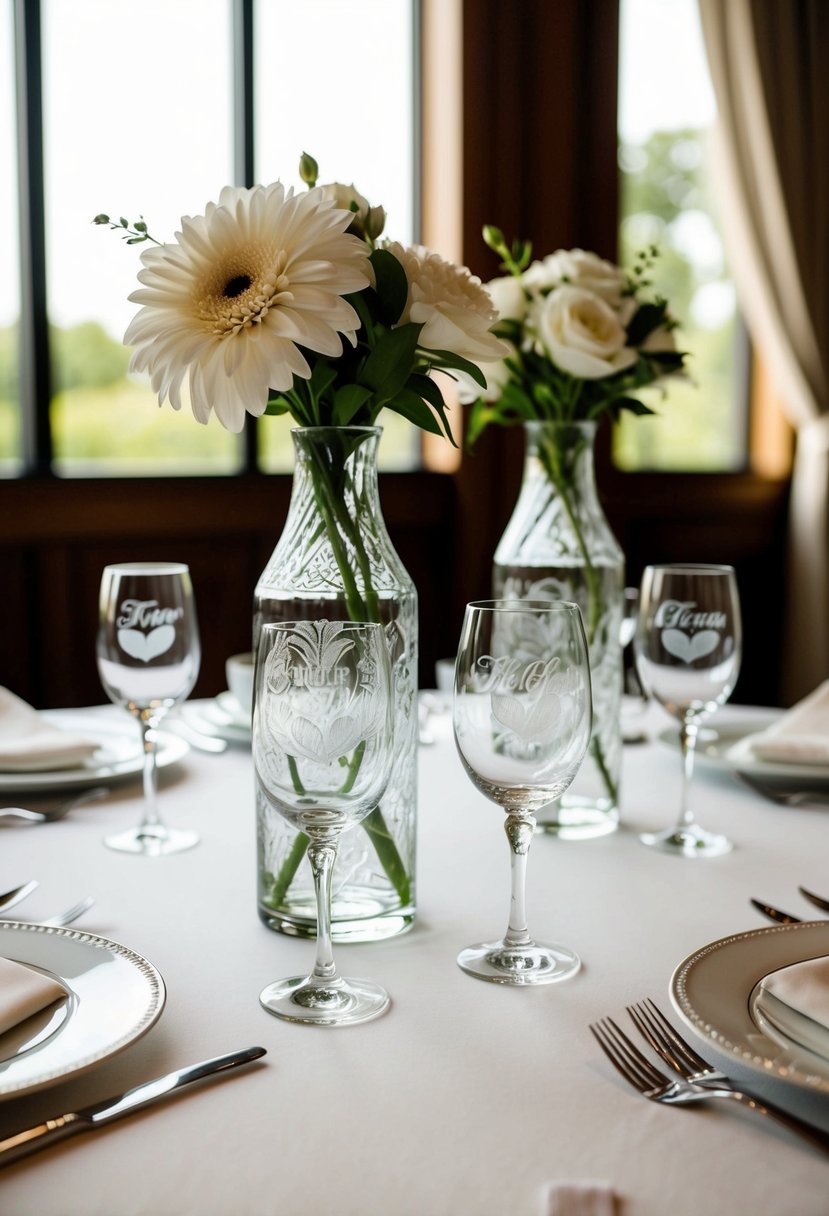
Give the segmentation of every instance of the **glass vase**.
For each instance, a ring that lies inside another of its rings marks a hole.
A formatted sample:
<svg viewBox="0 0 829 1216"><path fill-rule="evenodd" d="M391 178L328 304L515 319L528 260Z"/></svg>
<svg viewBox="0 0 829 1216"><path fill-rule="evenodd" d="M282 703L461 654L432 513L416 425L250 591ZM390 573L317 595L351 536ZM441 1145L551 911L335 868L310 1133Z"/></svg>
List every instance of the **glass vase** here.
<svg viewBox="0 0 829 1216"><path fill-rule="evenodd" d="M359 825L341 836L333 879L332 931L335 941L375 941L407 930L415 919L417 768L417 593L389 538L380 507L376 459L381 427L314 427L293 429L295 463L291 500L283 532L254 592L254 650L262 623L310 619L384 622L393 666L395 726L393 775L380 805ZM259 918L270 928L293 936L314 937L316 930L316 909L313 876L305 854L307 842L268 802L256 778Z"/></svg>
<svg viewBox="0 0 829 1216"><path fill-rule="evenodd" d="M601 507L595 482L594 459L595 422L526 422L525 429L525 466L517 504L494 555L493 593L496 597L570 600L578 604L582 612L590 657L594 720L590 747L580 770L569 790L537 815L539 826L564 838L583 839L614 832L619 820L619 784L622 754L620 719L623 687L621 631L624 600L624 558Z"/></svg>

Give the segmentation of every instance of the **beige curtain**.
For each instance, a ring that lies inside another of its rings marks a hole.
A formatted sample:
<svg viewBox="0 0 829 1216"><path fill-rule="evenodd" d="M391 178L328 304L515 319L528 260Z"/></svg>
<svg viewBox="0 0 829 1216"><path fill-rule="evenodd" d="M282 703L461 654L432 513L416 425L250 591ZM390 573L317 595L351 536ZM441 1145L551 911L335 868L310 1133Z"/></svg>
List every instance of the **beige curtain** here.
<svg viewBox="0 0 829 1216"><path fill-rule="evenodd" d="M719 113L715 144L715 177L730 261L745 318L754 342L769 367L798 435L790 508L786 638L784 642L784 701L791 704L829 676L829 0L699 0L704 37ZM751 604L746 611L762 611L762 604Z"/></svg>

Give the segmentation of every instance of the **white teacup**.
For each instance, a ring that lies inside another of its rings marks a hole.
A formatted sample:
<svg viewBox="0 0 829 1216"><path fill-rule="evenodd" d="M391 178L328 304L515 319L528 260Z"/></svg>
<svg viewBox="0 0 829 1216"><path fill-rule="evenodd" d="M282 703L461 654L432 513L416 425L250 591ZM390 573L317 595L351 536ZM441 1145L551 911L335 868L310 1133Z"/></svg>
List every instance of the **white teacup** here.
<svg viewBox="0 0 829 1216"><path fill-rule="evenodd" d="M252 710L254 675L254 656L252 651L231 656L226 661L225 667L228 688L238 703L243 713L250 714Z"/></svg>

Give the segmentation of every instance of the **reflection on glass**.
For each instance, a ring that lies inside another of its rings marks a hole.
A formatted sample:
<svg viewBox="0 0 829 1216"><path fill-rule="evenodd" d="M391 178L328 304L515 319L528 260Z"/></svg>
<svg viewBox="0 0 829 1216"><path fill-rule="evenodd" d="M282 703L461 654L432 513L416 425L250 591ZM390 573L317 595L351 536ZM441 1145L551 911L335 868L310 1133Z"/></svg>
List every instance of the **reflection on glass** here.
<svg viewBox="0 0 829 1216"><path fill-rule="evenodd" d="M20 314L17 191L14 116L13 26L11 0L0 0L0 266L4 267L0 280L0 475L13 475L21 470L21 445L18 368L18 323Z"/></svg>
<svg viewBox="0 0 829 1216"><path fill-rule="evenodd" d="M126 299L137 286L141 246L127 246L117 235L90 222L101 211L135 220L141 214L158 240L171 239L183 214L199 213L232 177L230 11L228 0L147 0L138 8L127 0L44 0L42 7L48 304L53 346L53 423L57 469L64 473L229 472L238 467L237 440L216 422L199 427L186 407L177 415L168 404L161 411L148 383L126 377L129 353L120 340L137 307ZM151 38L145 31L164 31Z"/></svg>

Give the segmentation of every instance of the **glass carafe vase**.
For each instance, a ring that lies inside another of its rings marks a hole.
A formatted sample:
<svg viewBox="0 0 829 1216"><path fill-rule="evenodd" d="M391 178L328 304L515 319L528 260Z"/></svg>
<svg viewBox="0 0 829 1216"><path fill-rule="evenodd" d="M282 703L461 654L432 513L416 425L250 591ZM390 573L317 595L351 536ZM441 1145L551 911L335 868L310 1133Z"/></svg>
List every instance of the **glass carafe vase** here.
<svg viewBox="0 0 829 1216"><path fill-rule="evenodd" d="M601 507L597 492L594 468L595 422L526 422L525 429L525 466L517 504L494 555L493 592L496 597L570 600L580 605L589 647L594 717L591 742L581 769L567 793L537 814L539 826L564 838L579 839L603 835L616 829L619 818L619 783L622 753L620 717L623 686L622 646L620 636L624 595L624 558Z"/></svg>
<svg viewBox="0 0 829 1216"><path fill-rule="evenodd" d="M388 536L379 501L376 459L381 427L312 427L293 429L295 463L291 502L282 535L257 585L254 600L254 650L261 625L270 621L311 619L383 621L393 663L395 706L394 772L380 805L361 824L341 836L333 879L332 930L336 941L372 941L409 929L415 918L415 865L417 786L417 594ZM316 933L316 909L312 874L305 853L307 841L270 805L256 778L256 789L259 916L268 927L292 935L311 937Z"/></svg>

